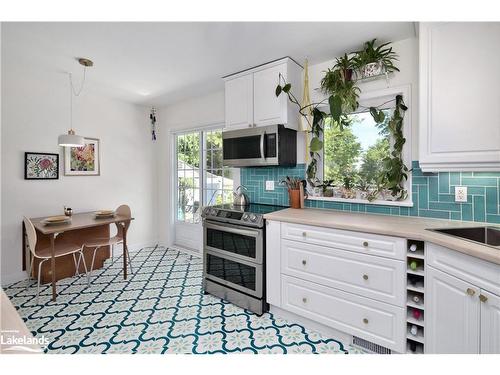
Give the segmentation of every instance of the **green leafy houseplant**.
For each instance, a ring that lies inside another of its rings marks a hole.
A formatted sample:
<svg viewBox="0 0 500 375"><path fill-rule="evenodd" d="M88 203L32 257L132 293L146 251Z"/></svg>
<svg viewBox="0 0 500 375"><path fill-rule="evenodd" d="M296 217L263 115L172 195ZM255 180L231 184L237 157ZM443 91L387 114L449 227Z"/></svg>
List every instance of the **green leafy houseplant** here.
<svg viewBox="0 0 500 375"><path fill-rule="evenodd" d="M351 81L352 79L352 75L355 68L354 59L354 57L350 57L346 54L343 54L345 55L337 58L336 57L336 62L332 69L338 69L341 73L343 81Z"/></svg>
<svg viewBox="0 0 500 375"><path fill-rule="evenodd" d="M364 48L361 50L356 52L353 61L354 66L358 69L362 69L367 65L373 63L380 63L387 73L400 70L395 66L395 62L398 58L397 54L393 51L392 47L387 47L392 43L390 42L384 43L376 47L375 44L377 39L373 39L364 43Z"/></svg>

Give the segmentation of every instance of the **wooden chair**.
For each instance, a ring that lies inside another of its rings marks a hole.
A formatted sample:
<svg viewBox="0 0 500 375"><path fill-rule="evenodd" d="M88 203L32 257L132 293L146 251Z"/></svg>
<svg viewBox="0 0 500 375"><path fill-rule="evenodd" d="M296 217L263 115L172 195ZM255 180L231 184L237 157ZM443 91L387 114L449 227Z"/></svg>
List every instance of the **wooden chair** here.
<svg viewBox="0 0 500 375"><path fill-rule="evenodd" d="M30 219L26 217L23 219L28 240L28 246L32 255L30 270L30 279L33 273L33 266L36 257L41 260L38 266L37 291L37 304L38 304L42 264L46 261L51 259L51 248L47 247L39 249L36 249L37 239L36 229ZM79 263L82 258L88 283L89 283L88 273L83 251L83 246L62 240L57 241L57 237L54 244L55 252L55 256L56 258L72 254L75 266L75 275L79 275ZM78 254L79 258L77 263L76 254Z"/></svg>
<svg viewBox="0 0 500 375"><path fill-rule="evenodd" d="M116 223L117 230L117 234L110 238L97 238L91 241L87 241L83 246L89 248L94 248L90 270L89 276L92 273L94 265L95 257L98 249L110 246L111 250L112 262L113 260L114 246L118 244L123 244L123 231L127 231L131 222L129 221L125 223ZM127 205L121 205L115 211L117 215L131 218L131 208ZM128 265L130 266L130 270L133 275L133 270L128 249L126 249L126 255L128 259Z"/></svg>

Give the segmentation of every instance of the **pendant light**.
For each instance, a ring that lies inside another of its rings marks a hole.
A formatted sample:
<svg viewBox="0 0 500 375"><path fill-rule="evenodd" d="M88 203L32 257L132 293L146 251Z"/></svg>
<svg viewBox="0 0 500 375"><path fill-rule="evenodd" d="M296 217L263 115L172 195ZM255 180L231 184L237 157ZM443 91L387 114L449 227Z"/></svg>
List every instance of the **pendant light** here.
<svg viewBox="0 0 500 375"><path fill-rule="evenodd" d="M70 87L70 128L67 134L63 134L58 137L58 142L59 146L66 147L83 147L85 144L84 137L77 135L74 130L72 125L73 109L73 96L78 97L81 93L83 89L86 77L86 71L87 67L92 67L94 63L90 60L85 58L79 58L78 61L83 67L83 79L80 88L76 91L74 87L71 73L68 73L69 77Z"/></svg>

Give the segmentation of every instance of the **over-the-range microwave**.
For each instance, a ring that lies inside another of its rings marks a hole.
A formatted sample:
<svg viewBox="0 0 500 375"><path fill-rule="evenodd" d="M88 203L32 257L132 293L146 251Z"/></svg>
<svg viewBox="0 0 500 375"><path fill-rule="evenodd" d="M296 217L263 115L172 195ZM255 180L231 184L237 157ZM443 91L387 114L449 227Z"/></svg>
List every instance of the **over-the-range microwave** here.
<svg viewBox="0 0 500 375"><path fill-rule="evenodd" d="M223 141L223 162L224 166L237 167L267 166L295 166L297 154L297 132L292 129L286 128L282 125L273 125L269 126L259 127L237 130L223 131L222 135Z"/></svg>

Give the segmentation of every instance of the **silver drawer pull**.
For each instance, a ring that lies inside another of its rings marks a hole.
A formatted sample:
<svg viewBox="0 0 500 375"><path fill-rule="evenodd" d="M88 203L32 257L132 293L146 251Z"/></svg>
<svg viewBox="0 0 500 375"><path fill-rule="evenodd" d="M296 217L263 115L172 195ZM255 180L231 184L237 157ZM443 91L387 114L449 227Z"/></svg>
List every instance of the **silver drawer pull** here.
<svg viewBox="0 0 500 375"><path fill-rule="evenodd" d="M307 264L306 260L302 260L302 264L305 266Z"/></svg>
<svg viewBox="0 0 500 375"><path fill-rule="evenodd" d="M368 278L368 275L364 274L363 277L364 280L368 280L369 276Z"/></svg>
<svg viewBox="0 0 500 375"><path fill-rule="evenodd" d="M306 237L307 233L306 232L302 232L302 236L305 237Z"/></svg>
<svg viewBox="0 0 500 375"><path fill-rule="evenodd" d="M364 324L368 324L369 322L367 318L364 318L363 321Z"/></svg>
<svg viewBox="0 0 500 375"><path fill-rule="evenodd" d="M488 298L482 294L480 294L479 297L480 301L484 303L488 300Z"/></svg>
<svg viewBox="0 0 500 375"><path fill-rule="evenodd" d="M364 247L368 247L369 245L370 244L366 241L364 241L363 244Z"/></svg>
<svg viewBox="0 0 500 375"><path fill-rule="evenodd" d="M303 297L302 300L303 303L307 303L307 298L305 297Z"/></svg>

